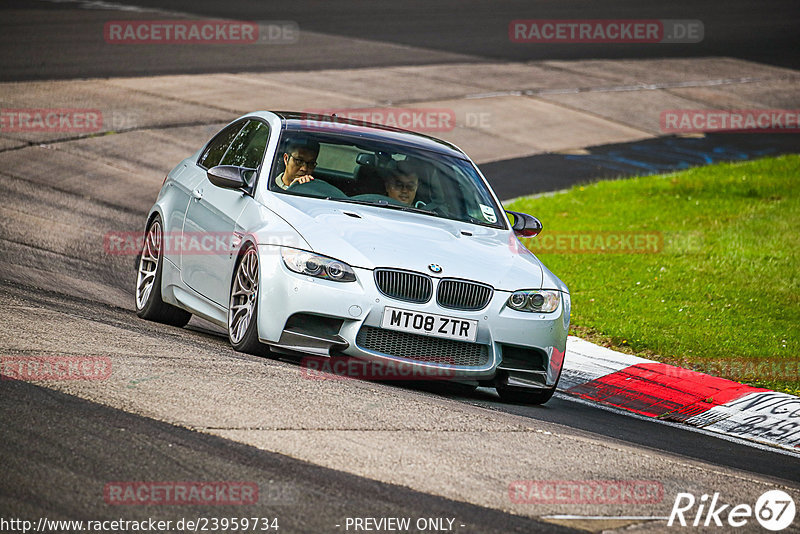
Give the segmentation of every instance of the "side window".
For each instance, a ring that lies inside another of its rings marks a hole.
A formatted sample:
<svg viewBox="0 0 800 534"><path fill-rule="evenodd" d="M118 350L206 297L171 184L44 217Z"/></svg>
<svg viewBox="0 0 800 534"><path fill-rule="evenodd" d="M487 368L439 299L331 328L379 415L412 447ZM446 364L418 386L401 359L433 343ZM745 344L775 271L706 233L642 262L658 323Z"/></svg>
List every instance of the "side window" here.
<svg viewBox="0 0 800 534"><path fill-rule="evenodd" d="M219 165L222 158L228 149L230 145L243 126L243 122L238 122L229 126L216 135L209 144L198 160L198 164L207 169Z"/></svg>
<svg viewBox="0 0 800 534"><path fill-rule="evenodd" d="M251 120L243 127L231 144L221 161L220 165L233 165L255 169L261 164L268 140L269 132L268 126L264 123L257 120Z"/></svg>

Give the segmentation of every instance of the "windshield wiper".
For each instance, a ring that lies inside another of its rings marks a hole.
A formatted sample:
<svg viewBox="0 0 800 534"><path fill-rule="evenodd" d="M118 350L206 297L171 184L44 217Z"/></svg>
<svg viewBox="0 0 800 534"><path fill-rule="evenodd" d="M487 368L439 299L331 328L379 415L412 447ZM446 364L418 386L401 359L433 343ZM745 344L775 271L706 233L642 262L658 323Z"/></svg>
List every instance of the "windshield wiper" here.
<svg viewBox="0 0 800 534"><path fill-rule="evenodd" d="M436 212L410 206L399 205L390 203L387 201L380 200L376 201L368 201L352 199L345 199L329 197L326 200L331 200L362 205L381 207L425 214L439 216Z"/></svg>
<svg viewBox="0 0 800 534"><path fill-rule="evenodd" d="M398 209L404 211L419 213L432 215L437 216L441 216L433 211L421 208L410 206L398 206L390 204L386 206L394 209Z"/></svg>
<svg viewBox="0 0 800 534"><path fill-rule="evenodd" d="M338 201L340 202L358 204L362 205L379 206L384 206L389 204L385 201L372 202L368 201L351 199L347 198L331 197L326 197L326 200Z"/></svg>

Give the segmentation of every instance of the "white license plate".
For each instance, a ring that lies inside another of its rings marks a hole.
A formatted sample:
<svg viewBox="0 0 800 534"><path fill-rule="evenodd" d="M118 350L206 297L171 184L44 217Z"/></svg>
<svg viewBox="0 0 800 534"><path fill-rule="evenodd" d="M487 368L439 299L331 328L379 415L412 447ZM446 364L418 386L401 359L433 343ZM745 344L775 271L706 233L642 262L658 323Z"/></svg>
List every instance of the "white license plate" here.
<svg viewBox="0 0 800 534"><path fill-rule="evenodd" d="M456 340L474 342L477 335L478 321L444 316L440 315L410 311L385 306L381 326L382 328Z"/></svg>

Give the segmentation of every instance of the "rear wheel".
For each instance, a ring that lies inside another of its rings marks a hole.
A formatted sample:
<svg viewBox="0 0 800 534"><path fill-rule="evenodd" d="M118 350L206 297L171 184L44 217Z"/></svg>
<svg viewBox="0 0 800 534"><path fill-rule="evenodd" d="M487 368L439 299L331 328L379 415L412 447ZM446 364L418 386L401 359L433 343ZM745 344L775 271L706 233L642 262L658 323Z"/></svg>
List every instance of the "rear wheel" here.
<svg viewBox="0 0 800 534"><path fill-rule="evenodd" d="M162 301L161 290L163 263L163 231L160 217L156 216L151 222L146 232L143 246L138 263L135 296L137 315L144 319L180 327L185 326L191 318L191 313Z"/></svg>
<svg viewBox="0 0 800 534"><path fill-rule="evenodd" d="M259 262L256 248L249 244L240 255L231 286L231 291L228 314L228 332L230 343L236 351L257 355L266 355L270 353L268 347L259 341L257 324L259 279Z"/></svg>

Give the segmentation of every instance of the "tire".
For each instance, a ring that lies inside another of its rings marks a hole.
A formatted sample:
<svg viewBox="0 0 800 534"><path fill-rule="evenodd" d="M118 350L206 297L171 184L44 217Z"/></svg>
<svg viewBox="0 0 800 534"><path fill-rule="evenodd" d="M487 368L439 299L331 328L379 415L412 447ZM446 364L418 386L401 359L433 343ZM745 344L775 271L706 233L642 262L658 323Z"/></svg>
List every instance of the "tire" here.
<svg viewBox="0 0 800 534"><path fill-rule="evenodd" d="M547 389L535 389L512 387L498 387L497 391L501 399L505 402L516 404L537 405L543 404L550 400L556 389L555 385L551 388Z"/></svg>
<svg viewBox="0 0 800 534"><path fill-rule="evenodd" d="M254 355L265 356L270 355L268 346L260 342L258 336L258 296L260 276L259 263L257 251L253 245L247 245L239 255L232 280L228 312L228 334L229 340L234 350Z"/></svg>
<svg viewBox="0 0 800 534"><path fill-rule="evenodd" d="M135 291L135 303L137 315L141 318L152 321L179 327L185 326L191 318L192 314L180 308L164 302L161 293L163 261L163 231L160 216L155 216L147 228L142 249L138 261L136 286Z"/></svg>

